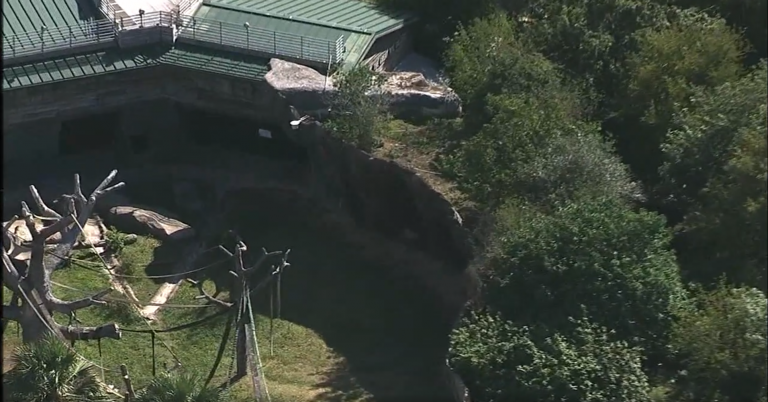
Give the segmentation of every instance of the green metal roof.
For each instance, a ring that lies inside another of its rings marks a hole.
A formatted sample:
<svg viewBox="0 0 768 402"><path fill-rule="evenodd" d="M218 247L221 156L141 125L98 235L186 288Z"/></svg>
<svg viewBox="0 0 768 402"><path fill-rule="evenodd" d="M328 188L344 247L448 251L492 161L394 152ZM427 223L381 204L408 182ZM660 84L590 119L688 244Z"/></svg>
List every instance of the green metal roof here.
<svg viewBox="0 0 768 402"><path fill-rule="evenodd" d="M42 46L54 46L64 43L79 43L94 35L97 29L94 22L99 16L98 10L86 0L3 0L3 51L13 50L22 53L39 50ZM47 28L44 32L42 27Z"/></svg>
<svg viewBox="0 0 768 402"><path fill-rule="evenodd" d="M191 45L177 45L159 58L160 63L171 65L178 67L254 80L261 80L268 71L268 59L245 55L235 54L231 52L214 50Z"/></svg>
<svg viewBox="0 0 768 402"><path fill-rule="evenodd" d="M98 12L93 5L86 1L68 0L3 0L3 35L5 40L15 35L40 32L42 26L49 28L70 26L84 24L98 18Z"/></svg>
<svg viewBox="0 0 768 402"><path fill-rule="evenodd" d="M256 80L262 79L266 73L268 60L185 45L173 48L154 46L145 48L126 50L115 49L59 58L54 60L32 63L3 69L2 90L13 89L122 71L155 66L163 64Z"/></svg>
<svg viewBox="0 0 768 402"><path fill-rule="evenodd" d="M308 25L316 25L339 29L347 31L377 35L402 26L412 20L411 15L404 13L397 13L357 0L205 0L204 4L210 7L222 8L255 14L259 14L274 19L281 19ZM310 37L311 27L305 27L306 33L301 31L291 31L297 34L303 34Z"/></svg>
<svg viewBox="0 0 768 402"><path fill-rule="evenodd" d="M402 13L397 14L357 0L205 0L195 14L196 18L233 24L240 26L247 22L250 26L273 32L291 34L291 36L269 38L265 42L275 41L274 47L290 49L298 46L297 38L302 37L330 41L343 37L345 48L344 63L346 67L356 65L363 57L374 41L380 36L402 27L414 19L409 15Z"/></svg>
<svg viewBox="0 0 768 402"><path fill-rule="evenodd" d="M220 7L203 4L194 15L194 17L207 19L227 23L235 24L241 27L246 21L252 26L280 33L288 33L318 39L333 41L337 39L341 36L346 36L349 32L341 29L319 25L312 25L297 21L287 19L277 18L261 14L246 11Z"/></svg>

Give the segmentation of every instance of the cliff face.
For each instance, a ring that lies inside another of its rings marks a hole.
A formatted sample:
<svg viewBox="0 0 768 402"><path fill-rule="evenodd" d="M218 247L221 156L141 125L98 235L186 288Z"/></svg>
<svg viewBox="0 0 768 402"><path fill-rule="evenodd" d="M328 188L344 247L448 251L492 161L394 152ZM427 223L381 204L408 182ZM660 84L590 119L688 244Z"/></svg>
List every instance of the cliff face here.
<svg viewBox="0 0 768 402"><path fill-rule="evenodd" d="M360 227L380 234L392 240L417 249L444 263L447 269L460 272L466 269L472 257L468 231L462 226L461 218L449 202L425 183L418 175L394 162L373 157L351 146L334 139L318 123L309 123L289 134L295 141L305 144L309 150L314 182L321 188L316 188L315 195L330 206L336 206L337 211L349 214Z"/></svg>

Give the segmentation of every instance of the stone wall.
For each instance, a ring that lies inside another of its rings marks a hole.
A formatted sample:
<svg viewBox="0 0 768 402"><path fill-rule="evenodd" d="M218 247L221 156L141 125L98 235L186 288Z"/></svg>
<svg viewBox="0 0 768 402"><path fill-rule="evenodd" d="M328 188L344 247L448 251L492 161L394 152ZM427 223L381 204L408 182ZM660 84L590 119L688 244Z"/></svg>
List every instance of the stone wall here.
<svg viewBox="0 0 768 402"><path fill-rule="evenodd" d="M163 98L212 110L224 110L231 114L262 120L270 124L287 124L290 118L286 113L287 105L264 81L253 81L167 66L155 66L45 85L3 91L4 101L3 127L7 128L26 122L55 117L64 120L121 108L128 104L136 104Z"/></svg>

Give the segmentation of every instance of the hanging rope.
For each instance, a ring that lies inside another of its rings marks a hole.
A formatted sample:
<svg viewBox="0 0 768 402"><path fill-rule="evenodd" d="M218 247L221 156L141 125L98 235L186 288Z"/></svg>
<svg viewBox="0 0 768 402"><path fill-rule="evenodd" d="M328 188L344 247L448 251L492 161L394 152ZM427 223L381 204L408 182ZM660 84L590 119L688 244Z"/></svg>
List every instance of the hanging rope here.
<svg viewBox="0 0 768 402"><path fill-rule="evenodd" d="M151 333L152 354L152 371L153 377L156 377L156 350L155 335L156 337L155 331Z"/></svg>
<svg viewBox="0 0 768 402"><path fill-rule="evenodd" d="M101 373L102 381L105 381L105 376L102 351L101 344L101 338L98 338L97 341L99 357L99 361L101 369Z"/></svg>
<svg viewBox="0 0 768 402"><path fill-rule="evenodd" d="M226 387L229 388L232 383L232 371L233 371L237 356L237 343L239 339L239 329L242 324L242 315L244 308L244 296L241 296L238 304L238 308L237 315L235 323L236 329L235 334L233 338L232 349L232 356L229 367L227 373L227 380Z"/></svg>
<svg viewBox="0 0 768 402"><path fill-rule="evenodd" d="M274 286L270 286L269 303L269 309L270 313L269 322L269 336L270 356L274 355L273 349L274 329L274 306L273 308L274 291L273 293Z"/></svg>
<svg viewBox="0 0 768 402"><path fill-rule="evenodd" d="M281 315L281 279L282 269L279 268L272 273L277 275L274 285L270 287L270 294L269 298L270 304L270 327L269 331L270 341L270 356L274 356L274 318L280 319Z"/></svg>
<svg viewBox="0 0 768 402"><path fill-rule="evenodd" d="M73 328L73 323L76 328L79 321L79 320L76 319L74 310L69 313L69 321L68 326ZM74 348L75 347L76 339L73 339L69 342L71 343L71 347Z"/></svg>
<svg viewBox="0 0 768 402"><path fill-rule="evenodd" d="M257 389L255 391L260 394L255 396L261 402L265 399L270 402L270 398L265 377L263 372L258 345L255 328L256 323L253 312L252 305L249 297L245 301L248 311L251 326L250 331L252 352L256 355L251 358L251 371L257 371L251 374L258 376L258 384L254 384ZM252 359L255 358L255 363Z"/></svg>
<svg viewBox="0 0 768 402"><path fill-rule="evenodd" d="M223 357L223 355L226 349L228 339L234 324L235 313L231 311L228 316L224 331L222 336L217 354L213 365L205 382L205 388L209 385L215 375L217 369Z"/></svg>

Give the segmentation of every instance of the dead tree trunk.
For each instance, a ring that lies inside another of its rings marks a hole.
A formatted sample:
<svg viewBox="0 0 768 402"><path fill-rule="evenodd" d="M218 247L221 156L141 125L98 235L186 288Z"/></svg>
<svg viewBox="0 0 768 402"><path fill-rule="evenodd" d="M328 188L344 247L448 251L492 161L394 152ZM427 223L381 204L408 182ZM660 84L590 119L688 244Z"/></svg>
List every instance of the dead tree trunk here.
<svg viewBox="0 0 768 402"><path fill-rule="evenodd" d="M71 301L61 300L53 295L50 278L53 271L65 264L84 226L92 213L98 197L125 186L122 182L108 188L118 172L114 169L87 198L82 193L79 175L75 174L73 194L63 196L67 203L62 213L50 209L42 199L34 185L30 185L29 189L40 215L34 215L24 201L21 205L21 212L24 222L32 237L31 241L23 246L30 247L31 253L28 264L14 264L9 255L9 250L14 241L13 234L8 231L9 225L4 225L3 240L3 285L19 297L20 304L3 306L2 318L6 321L10 320L19 322L22 332L22 338L25 343L33 342L48 334L72 341L107 338L120 339L121 335L118 325L111 323L95 327L81 327L77 328L57 324L53 318L52 313L72 314L76 311L93 305L104 304L101 298L113 290L107 289L87 298ZM60 232L61 240L52 251L46 249L46 240ZM37 225L40 220L44 223L42 229Z"/></svg>

